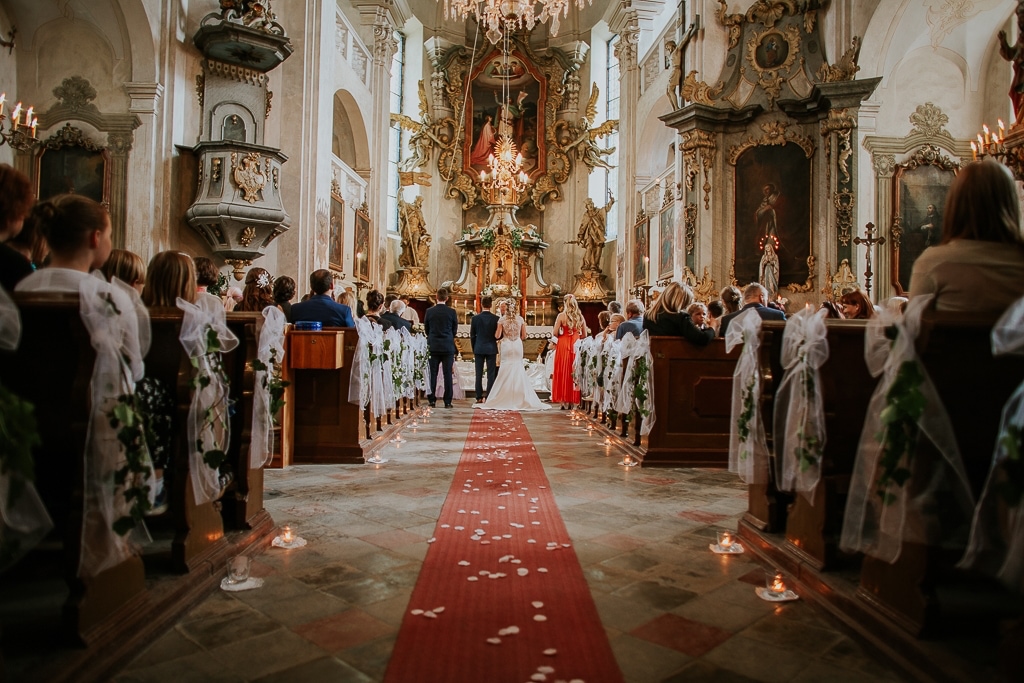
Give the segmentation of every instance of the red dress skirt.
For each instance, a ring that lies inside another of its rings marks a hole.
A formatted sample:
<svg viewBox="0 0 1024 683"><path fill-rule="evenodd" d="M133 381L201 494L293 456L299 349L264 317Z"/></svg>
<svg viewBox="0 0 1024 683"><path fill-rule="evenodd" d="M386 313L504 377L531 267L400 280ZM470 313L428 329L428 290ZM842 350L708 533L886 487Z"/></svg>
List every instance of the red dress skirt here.
<svg viewBox="0 0 1024 683"><path fill-rule="evenodd" d="M573 379L574 345L580 338L579 333L562 325L559 330L559 336L555 352L555 358L552 382L551 403L566 403L577 404L580 400L580 392Z"/></svg>

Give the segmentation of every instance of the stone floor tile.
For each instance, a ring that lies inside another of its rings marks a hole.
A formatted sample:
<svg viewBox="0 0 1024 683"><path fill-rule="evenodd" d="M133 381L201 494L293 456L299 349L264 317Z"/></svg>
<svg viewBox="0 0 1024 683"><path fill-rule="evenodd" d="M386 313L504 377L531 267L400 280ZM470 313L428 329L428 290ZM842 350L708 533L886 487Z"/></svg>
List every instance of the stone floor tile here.
<svg viewBox="0 0 1024 683"><path fill-rule="evenodd" d="M675 674L664 679L660 683L756 683L756 680L730 670L722 668L701 659L686 666Z"/></svg>
<svg viewBox="0 0 1024 683"><path fill-rule="evenodd" d="M700 657L723 643L734 635L729 631L673 614L664 614L645 624L630 631L630 635L673 649L693 657Z"/></svg>
<svg viewBox="0 0 1024 683"><path fill-rule="evenodd" d="M813 661L793 679L793 683L875 683L886 679L856 669L847 669L819 661Z"/></svg>
<svg viewBox="0 0 1024 683"><path fill-rule="evenodd" d="M241 683L246 680L244 676L206 651L201 651L190 655L167 661L149 667L128 670L115 679L119 683L166 683L172 681L176 683Z"/></svg>
<svg viewBox="0 0 1024 683"><path fill-rule="evenodd" d="M800 653L737 635L722 644L704 656L705 660L718 666L767 683L781 683L792 680L809 665L809 660Z"/></svg>
<svg viewBox="0 0 1024 683"><path fill-rule="evenodd" d="M661 610L654 609L643 605L639 605L633 601L607 594L596 593L593 598L603 624L614 624L617 629L627 632L647 622L661 614Z"/></svg>
<svg viewBox="0 0 1024 683"><path fill-rule="evenodd" d="M652 581L637 581L617 590L612 595L660 610L671 610L694 598L697 594L680 588L674 585Z"/></svg>
<svg viewBox="0 0 1024 683"><path fill-rule="evenodd" d="M132 662L131 667L135 669L144 669L151 666L197 653L201 648L176 629L172 629L157 639Z"/></svg>
<svg viewBox="0 0 1024 683"><path fill-rule="evenodd" d="M726 603L709 596L700 596L671 611L673 614L701 621L708 624L728 631L737 632L743 629L764 617L764 610L759 608L753 609L747 606Z"/></svg>
<svg viewBox="0 0 1024 683"><path fill-rule="evenodd" d="M627 683L658 683L690 661L690 657L682 653L627 634L622 634L609 641Z"/></svg>
<svg viewBox="0 0 1024 683"><path fill-rule="evenodd" d="M372 683L373 679L337 659L324 657L317 659L265 676L253 680L252 683Z"/></svg>
<svg viewBox="0 0 1024 683"><path fill-rule="evenodd" d="M180 625L180 630L184 636L201 645L208 650L269 633L282 630L282 625L250 607L242 610L186 622Z"/></svg>
<svg viewBox="0 0 1024 683"><path fill-rule="evenodd" d="M210 655L216 659L227 669L247 680L269 675L324 656L325 652L305 639L288 630L276 632L210 650Z"/></svg>
<svg viewBox="0 0 1024 683"><path fill-rule="evenodd" d="M784 618L774 611L741 632L743 636L774 645L809 656L816 656L832 647L842 638L842 634L833 629L828 630L808 625L790 618Z"/></svg>
<svg viewBox="0 0 1024 683"><path fill-rule="evenodd" d="M344 612L294 627L295 632L320 648L332 654L364 644L379 637L398 632L394 627L369 615L357 607Z"/></svg>

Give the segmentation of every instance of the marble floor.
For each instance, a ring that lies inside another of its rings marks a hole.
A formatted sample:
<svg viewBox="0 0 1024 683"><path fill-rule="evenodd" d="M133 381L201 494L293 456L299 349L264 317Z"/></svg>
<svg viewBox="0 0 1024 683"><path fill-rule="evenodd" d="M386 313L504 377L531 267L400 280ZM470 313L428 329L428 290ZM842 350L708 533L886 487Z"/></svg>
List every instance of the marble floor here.
<svg viewBox="0 0 1024 683"><path fill-rule="evenodd" d="M523 415L593 594L600 617L624 677L628 682L693 681L898 681L900 676L845 633L830 617L804 601L776 605L756 598L754 586L763 584L764 569L746 555L721 557L707 550L717 530L734 527L745 506L745 490L732 474L711 470L622 468L620 453L569 420L565 411ZM270 549L253 562L253 574L266 579L263 588L236 594L217 590L120 672L118 682L199 681L318 682L381 681L430 538L453 476L472 415L470 401L459 401L453 410L436 410L427 424L404 430L405 444L385 447L383 465L298 466L266 473L266 506L277 523L291 525L309 544L300 550ZM480 681L499 680L496 672Z"/></svg>

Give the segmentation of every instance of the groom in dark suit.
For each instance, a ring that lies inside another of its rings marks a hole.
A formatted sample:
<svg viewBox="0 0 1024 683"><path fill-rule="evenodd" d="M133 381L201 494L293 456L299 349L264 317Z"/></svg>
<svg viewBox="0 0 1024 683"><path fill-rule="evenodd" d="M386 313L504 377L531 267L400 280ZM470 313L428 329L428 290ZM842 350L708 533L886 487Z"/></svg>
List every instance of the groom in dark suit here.
<svg viewBox="0 0 1024 683"><path fill-rule="evenodd" d="M475 386L476 402L480 403L484 401L483 382L483 372L485 362L487 367L487 385L488 391L493 386L497 372L496 363L497 347L496 332L499 318L491 313L492 298L488 295L481 298L482 312L472 319L470 331L470 336L475 363L475 370L476 382Z"/></svg>
<svg viewBox="0 0 1024 683"><path fill-rule="evenodd" d="M445 408L452 408L453 387L452 378L453 365L456 352L455 341L458 325L458 317L456 311L447 305L448 289L440 288L437 292L437 304L425 311L424 322L429 353L430 391L427 398L430 406L434 407L436 403L436 385L439 365L442 369L444 388L443 400Z"/></svg>

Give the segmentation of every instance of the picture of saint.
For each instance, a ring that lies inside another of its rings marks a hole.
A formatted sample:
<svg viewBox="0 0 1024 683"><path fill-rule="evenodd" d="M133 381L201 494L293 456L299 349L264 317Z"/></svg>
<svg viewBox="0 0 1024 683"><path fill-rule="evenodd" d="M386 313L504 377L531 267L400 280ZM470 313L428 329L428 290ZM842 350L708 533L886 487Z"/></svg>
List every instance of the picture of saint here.
<svg viewBox="0 0 1024 683"><path fill-rule="evenodd" d="M471 165L480 165L484 166L488 165L488 158L492 153L496 135L490 114L484 115L484 121L471 152Z"/></svg>
<svg viewBox="0 0 1024 683"><path fill-rule="evenodd" d="M634 276L633 278L634 284L646 284L648 277L647 267L649 259L649 248L648 235L650 228L650 220L646 219L635 226L634 243L634 253L633 264Z"/></svg>
<svg viewBox="0 0 1024 683"><path fill-rule="evenodd" d="M660 248L658 264L658 274L659 278L671 277L674 265L673 261L674 241L674 204L670 204L661 211L659 222Z"/></svg>
<svg viewBox="0 0 1024 683"><path fill-rule="evenodd" d="M893 251L893 285L898 295L903 295L909 285L914 263L924 250L939 243L942 229L942 216L938 207L944 206L946 195L954 177L954 172L929 163L910 168L900 168L895 175L898 195L895 205L901 233L898 240L890 238L890 247Z"/></svg>
<svg viewBox="0 0 1024 683"><path fill-rule="evenodd" d="M763 36L756 48L754 56L758 66L763 69L776 69L782 66L786 61L789 56L789 44L782 35L777 32L773 31Z"/></svg>

